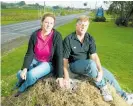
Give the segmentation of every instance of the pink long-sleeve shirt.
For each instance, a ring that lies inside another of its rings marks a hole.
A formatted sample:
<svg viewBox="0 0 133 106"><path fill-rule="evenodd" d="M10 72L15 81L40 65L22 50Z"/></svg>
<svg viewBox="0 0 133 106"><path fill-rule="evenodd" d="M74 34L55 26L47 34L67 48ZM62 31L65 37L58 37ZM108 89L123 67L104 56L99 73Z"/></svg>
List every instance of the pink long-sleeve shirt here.
<svg viewBox="0 0 133 106"><path fill-rule="evenodd" d="M51 58L52 52L52 47L53 41L54 31L52 30L48 36L47 34L47 38L46 36L45 40L43 39L41 34L41 30L39 30L37 34L37 40L34 50L35 54L35 58L39 61L44 62L49 62Z"/></svg>

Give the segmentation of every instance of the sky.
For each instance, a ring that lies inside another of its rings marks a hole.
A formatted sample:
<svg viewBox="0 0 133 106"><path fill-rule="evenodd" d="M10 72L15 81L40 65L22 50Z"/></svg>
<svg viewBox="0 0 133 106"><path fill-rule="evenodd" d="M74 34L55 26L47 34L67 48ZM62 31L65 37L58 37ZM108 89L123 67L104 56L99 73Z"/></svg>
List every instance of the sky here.
<svg viewBox="0 0 133 106"><path fill-rule="evenodd" d="M1 1L10 3L24 1L27 3L25 4L32 4L39 3L40 5L44 5L44 1L45 3L45 5L48 6L55 6L56 5L66 7L68 6L76 8L92 8L93 9L101 6L105 9L109 8L108 7L108 5L106 5L102 2L105 0L1 0ZM87 6L84 6L84 3L87 3Z"/></svg>

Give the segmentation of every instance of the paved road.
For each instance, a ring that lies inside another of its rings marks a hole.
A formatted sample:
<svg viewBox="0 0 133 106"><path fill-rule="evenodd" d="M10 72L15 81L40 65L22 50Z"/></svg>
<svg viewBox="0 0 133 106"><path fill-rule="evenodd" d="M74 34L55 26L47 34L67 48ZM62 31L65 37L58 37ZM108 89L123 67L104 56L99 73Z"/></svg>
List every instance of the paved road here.
<svg viewBox="0 0 133 106"><path fill-rule="evenodd" d="M40 20L35 20L37 21L31 21L20 23L8 25L1 26L1 37L2 41L1 39L1 44L3 44L7 42L8 41L10 41L17 38L21 36L27 36L29 35L34 31L39 28L40 28ZM66 23L67 23L75 18L79 17L79 16L84 14L88 14L88 12L84 13L78 14L76 14L64 16L56 17L56 22L55 27L61 26L62 25Z"/></svg>

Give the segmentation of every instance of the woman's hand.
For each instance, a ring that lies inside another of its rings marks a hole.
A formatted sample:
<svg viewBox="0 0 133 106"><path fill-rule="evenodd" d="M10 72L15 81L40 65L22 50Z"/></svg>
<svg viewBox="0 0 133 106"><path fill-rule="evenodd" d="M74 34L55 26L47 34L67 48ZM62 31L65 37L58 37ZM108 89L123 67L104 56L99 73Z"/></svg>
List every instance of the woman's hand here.
<svg viewBox="0 0 133 106"><path fill-rule="evenodd" d="M23 80L26 80L27 74L27 69L25 68L24 67L23 71L21 71L20 75Z"/></svg>
<svg viewBox="0 0 133 106"><path fill-rule="evenodd" d="M70 89L70 79L64 79L64 86L66 89Z"/></svg>

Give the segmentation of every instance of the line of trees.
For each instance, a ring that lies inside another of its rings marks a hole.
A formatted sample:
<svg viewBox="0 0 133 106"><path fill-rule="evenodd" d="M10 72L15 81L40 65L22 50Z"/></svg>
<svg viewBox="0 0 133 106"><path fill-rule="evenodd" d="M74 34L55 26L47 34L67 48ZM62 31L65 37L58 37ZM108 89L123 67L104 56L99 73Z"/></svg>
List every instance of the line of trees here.
<svg viewBox="0 0 133 106"><path fill-rule="evenodd" d="M1 2L1 9L5 9L14 8L26 8L37 9L39 6L39 8L43 8L43 6L38 4L39 3L31 4L26 4L25 1L21 1L16 3L11 3Z"/></svg>

